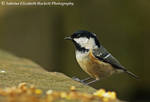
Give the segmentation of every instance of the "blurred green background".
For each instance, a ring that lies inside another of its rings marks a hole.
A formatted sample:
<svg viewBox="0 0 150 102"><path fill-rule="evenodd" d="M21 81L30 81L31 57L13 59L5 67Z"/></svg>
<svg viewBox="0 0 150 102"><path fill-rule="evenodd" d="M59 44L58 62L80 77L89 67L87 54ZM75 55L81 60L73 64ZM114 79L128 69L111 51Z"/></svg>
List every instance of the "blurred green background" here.
<svg viewBox="0 0 150 102"><path fill-rule="evenodd" d="M57 6L51 6L53 7L45 6L4 6L0 5L0 48L10 52L14 53L19 56L31 59L38 63L49 71L55 71L64 73L71 77L76 76L82 79L88 76L87 74L83 72L77 64L74 53L74 47L71 42L65 41L63 38L68 35L70 35L74 32L78 30L87 30L96 33L100 40L103 45L128 69L139 76L141 80L136 80L131 78L125 74L116 74L106 79L100 81L90 85L96 89L103 88L107 90L111 90L116 91L119 98L131 102L150 102L150 67L149 63L150 51L150 10L150 0L86 0L81 1L75 0L71 2L74 2L74 6L65 7ZM61 1L63 0L56 0Z"/></svg>

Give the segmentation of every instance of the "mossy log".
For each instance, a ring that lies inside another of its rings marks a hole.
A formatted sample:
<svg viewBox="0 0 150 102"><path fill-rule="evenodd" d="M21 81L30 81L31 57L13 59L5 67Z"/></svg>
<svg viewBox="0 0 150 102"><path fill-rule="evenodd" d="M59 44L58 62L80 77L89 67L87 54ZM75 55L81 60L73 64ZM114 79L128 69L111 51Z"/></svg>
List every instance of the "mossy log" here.
<svg viewBox="0 0 150 102"><path fill-rule="evenodd" d="M91 94L97 90L89 86L87 86L73 80L65 75L61 73L55 72L49 72L47 71L39 65L28 59L17 57L14 55L4 51L0 50L0 88L2 89L8 87L19 86L17 85L24 82L30 85L34 85L36 88L40 89L44 92L48 91L46 90L62 91L66 92L71 91L68 89L72 86L75 86L77 91L89 94ZM60 102L61 100L57 101ZM117 102L119 102L118 99ZM65 102L67 101L62 101Z"/></svg>

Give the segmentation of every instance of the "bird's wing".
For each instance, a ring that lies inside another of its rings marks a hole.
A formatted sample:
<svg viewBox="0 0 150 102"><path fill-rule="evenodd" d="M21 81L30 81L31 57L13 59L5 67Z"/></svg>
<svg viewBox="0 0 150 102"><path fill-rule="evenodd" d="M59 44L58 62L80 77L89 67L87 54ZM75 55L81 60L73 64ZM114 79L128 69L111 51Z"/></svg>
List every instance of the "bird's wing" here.
<svg viewBox="0 0 150 102"><path fill-rule="evenodd" d="M138 76L137 76L131 72L127 70L124 66L122 66L118 60L114 57L101 45L101 47L96 49L92 49L94 50L92 51L94 56L100 60L102 61L110 64L115 68L119 70L121 70L125 72L131 76L137 79L138 79Z"/></svg>
<svg viewBox="0 0 150 102"><path fill-rule="evenodd" d="M126 69L120 64L118 60L114 57L101 45L101 47L99 48L93 49L93 55L100 60L107 63L111 64L114 68L126 71Z"/></svg>

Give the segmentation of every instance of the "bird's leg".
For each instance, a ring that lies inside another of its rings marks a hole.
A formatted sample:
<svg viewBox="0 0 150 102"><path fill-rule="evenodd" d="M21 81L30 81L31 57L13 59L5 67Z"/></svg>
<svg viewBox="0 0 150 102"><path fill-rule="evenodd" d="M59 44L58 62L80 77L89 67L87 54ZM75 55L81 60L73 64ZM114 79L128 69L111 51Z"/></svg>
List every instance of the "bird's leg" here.
<svg viewBox="0 0 150 102"><path fill-rule="evenodd" d="M88 81L88 80L92 79L91 77L87 77L87 78L83 79L82 80L74 76L74 77L72 77L73 80L80 82L86 85L87 83L85 81ZM89 82L88 83L89 83Z"/></svg>
<svg viewBox="0 0 150 102"><path fill-rule="evenodd" d="M87 77L87 78L80 80L83 82L87 81L88 80L93 79L91 77Z"/></svg>
<svg viewBox="0 0 150 102"><path fill-rule="evenodd" d="M97 81L99 81L95 79L85 84L86 85L88 85Z"/></svg>

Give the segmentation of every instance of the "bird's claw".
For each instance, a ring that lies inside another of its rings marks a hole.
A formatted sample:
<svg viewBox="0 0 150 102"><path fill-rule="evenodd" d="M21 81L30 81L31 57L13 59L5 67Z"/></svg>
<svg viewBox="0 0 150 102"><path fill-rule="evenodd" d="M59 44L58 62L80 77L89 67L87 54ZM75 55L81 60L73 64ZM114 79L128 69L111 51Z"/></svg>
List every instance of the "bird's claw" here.
<svg viewBox="0 0 150 102"><path fill-rule="evenodd" d="M89 85L86 83L90 83L88 82L84 82L86 81L92 78L86 78L82 80L74 76L73 78L72 76L72 79L81 83L85 85Z"/></svg>
<svg viewBox="0 0 150 102"><path fill-rule="evenodd" d="M80 79L76 77L72 77L73 80L80 82L81 80Z"/></svg>

